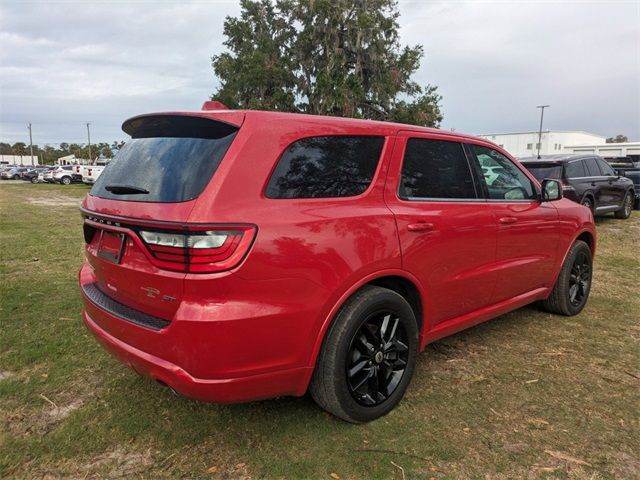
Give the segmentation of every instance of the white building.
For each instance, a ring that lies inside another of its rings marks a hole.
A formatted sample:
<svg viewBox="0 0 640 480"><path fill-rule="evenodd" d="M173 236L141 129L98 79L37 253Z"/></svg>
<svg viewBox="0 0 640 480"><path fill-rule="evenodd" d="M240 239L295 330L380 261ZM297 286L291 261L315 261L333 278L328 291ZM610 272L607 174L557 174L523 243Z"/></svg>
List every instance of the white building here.
<svg viewBox="0 0 640 480"><path fill-rule="evenodd" d="M602 145L585 144L577 145L569 145L565 147L565 153L584 154L588 154L590 153L598 155L606 159L611 159L628 157L640 159L640 142L627 142L625 143L609 143Z"/></svg>
<svg viewBox="0 0 640 480"><path fill-rule="evenodd" d="M540 155L546 155L572 152L567 150L566 146L585 145L606 145L606 137L581 131L554 131L548 130L542 132L540 150ZM538 146L539 132L534 131L530 132L506 133L484 134L479 136L491 141L505 149L515 157L526 157L533 156L538 154Z"/></svg>
<svg viewBox="0 0 640 480"><path fill-rule="evenodd" d="M33 159L29 153L25 155L0 155L0 164L18 165L29 166L35 166L39 164L38 156L34 154Z"/></svg>

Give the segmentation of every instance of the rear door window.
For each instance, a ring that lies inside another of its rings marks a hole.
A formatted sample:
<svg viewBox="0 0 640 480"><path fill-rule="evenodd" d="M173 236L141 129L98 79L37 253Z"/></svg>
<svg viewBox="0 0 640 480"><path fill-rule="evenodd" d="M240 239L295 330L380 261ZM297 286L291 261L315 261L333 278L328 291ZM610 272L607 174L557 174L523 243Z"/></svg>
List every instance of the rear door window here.
<svg viewBox="0 0 640 480"><path fill-rule="evenodd" d="M598 166L595 158L591 157L584 160L584 164L587 171L588 176L601 176L602 174Z"/></svg>
<svg viewBox="0 0 640 480"><path fill-rule="evenodd" d="M282 155L270 179L265 193L266 197L274 199L309 198L330 198L355 196L364 193L371 183L377 167L384 143L384 137L362 136L320 136L301 139L290 145Z"/></svg>
<svg viewBox="0 0 640 480"><path fill-rule="evenodd" d="M566 178L578 178L587 176L584 165L582 160L577 160L575 161L571 161L566 164Z"/></svg>
<svg viewBox="0 0 640 480"><path fill-rule="evenodd" d="M123 124L123 130L133 136L104 169L91 190L90 195L102 198L130 201L175 203L191 200L199 196L211 179L232 142L236 134L238 127L208 118L177 115L156 115L136 118Z"/></svg>
<svg viewBox="0 0 640 480"><path fill-rule="evenodd" d="M399 194L400 198L409 200L414 199L477 199L477 194L470 166L460 142L415 138L410 138L407 143L404 156Z"/></svg>

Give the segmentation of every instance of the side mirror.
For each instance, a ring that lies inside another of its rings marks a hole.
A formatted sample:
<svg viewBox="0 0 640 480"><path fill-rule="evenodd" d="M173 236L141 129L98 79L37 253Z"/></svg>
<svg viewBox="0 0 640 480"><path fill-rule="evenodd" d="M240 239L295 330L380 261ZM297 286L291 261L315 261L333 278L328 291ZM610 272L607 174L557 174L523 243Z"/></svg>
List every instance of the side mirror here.
<svg viewBox="0 0 640 480"><path fill-rule="evenodd" d="M542 200L543 202L559 200L563 197L562 191L562 187L559 181L554 179L544 179L542 183Z"/></svg>

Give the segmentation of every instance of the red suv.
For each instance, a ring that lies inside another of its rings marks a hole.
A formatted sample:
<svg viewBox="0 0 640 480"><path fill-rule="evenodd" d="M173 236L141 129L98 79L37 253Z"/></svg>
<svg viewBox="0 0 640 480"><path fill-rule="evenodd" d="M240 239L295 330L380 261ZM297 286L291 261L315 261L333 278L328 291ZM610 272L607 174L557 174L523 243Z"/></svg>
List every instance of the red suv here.
<svg viewBox="0 0 640 480"><path fill-rule="evenodd" d="M596 234L590 210L563 197L557 180L538 181L497 145L468 135L400 124L261 111L207 110L140 115L124 122L123 130L132 137L100 176L82 205L87 259L79 274L86 326L110 352L133 369L191 397L214 402L240 402L310 392L319 405L340 418L354 423L369 421L389 412L401 399L411 379L417 355L430 342L538 300L548 311L573 316L583 309L589 294ZM499 178L485 177L481 165L489 159L504 169Z"/></svg>

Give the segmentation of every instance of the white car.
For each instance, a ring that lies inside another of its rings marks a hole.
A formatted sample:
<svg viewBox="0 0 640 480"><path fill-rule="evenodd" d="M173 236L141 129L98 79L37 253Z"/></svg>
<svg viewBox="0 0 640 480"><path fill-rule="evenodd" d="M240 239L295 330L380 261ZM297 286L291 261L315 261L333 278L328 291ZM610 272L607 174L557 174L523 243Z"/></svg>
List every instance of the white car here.
<svg viewBox="0 0 640 480"><path fill-rule="evenodd" d="M88 184L93 184L101 174L105 167L103 166L84 166L82 169L82 179L83 183Z"/></svg>
<svg viewBox="0 0 640 480"><path fill-rule="evenodd" d="M72 168L74 168L70 165L59 166L59 167L53 171L51 179L54 183L59 183L64 185L68 185L72 183L73 179ZM44 175L44 180L47 181L47 174Z"/></svg>

